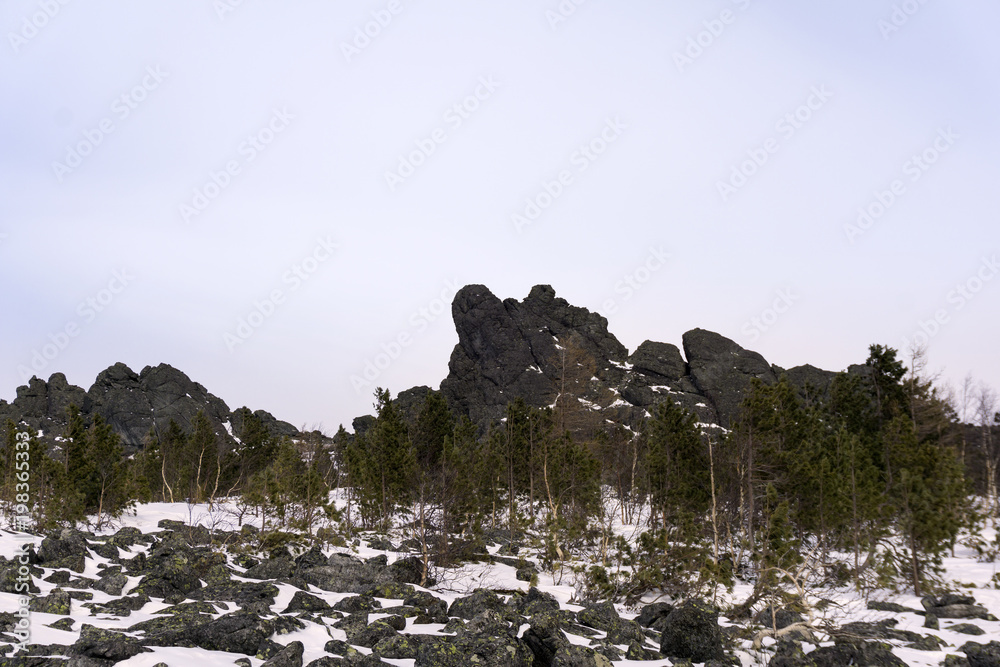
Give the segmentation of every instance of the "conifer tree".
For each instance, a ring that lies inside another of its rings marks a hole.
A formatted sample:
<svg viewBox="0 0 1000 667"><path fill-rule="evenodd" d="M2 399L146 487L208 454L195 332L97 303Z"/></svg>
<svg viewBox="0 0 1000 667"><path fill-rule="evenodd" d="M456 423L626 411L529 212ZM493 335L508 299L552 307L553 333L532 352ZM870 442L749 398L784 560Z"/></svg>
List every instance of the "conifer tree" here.
<svg viewBox="0 0 1000 667"><path fill-rule="evenodd" d="M664 528L682 514L699 516L707 511L710 498L709 479L709 463L706 447L696 425L696 417L670 399L659 404L648 426L648 468L650 501Z"/></svg>
<svg viewBox="0 0 1000 667"><path fill-rule="evenodd" d="M92 461L91 471L92 481L86 486L91 495L86 498L87 512L96 512L98 529L109 518L118 516L129 504L130 499L127 481L127 470L119 437L99 414L94 419L86 457Z"/></svg>
<svg viewBox="0 0 1000 667"><path fill-rule="evenodd" d="M382 530L390 529L392 519L398 508L411 500L416 461L405 423L393 404L388 390L378 388L375 392L377 417L374 426L357 438L348 451L348 465L351 471L351 482L354 489L365 525L369 526L376 522Z"/></svg>

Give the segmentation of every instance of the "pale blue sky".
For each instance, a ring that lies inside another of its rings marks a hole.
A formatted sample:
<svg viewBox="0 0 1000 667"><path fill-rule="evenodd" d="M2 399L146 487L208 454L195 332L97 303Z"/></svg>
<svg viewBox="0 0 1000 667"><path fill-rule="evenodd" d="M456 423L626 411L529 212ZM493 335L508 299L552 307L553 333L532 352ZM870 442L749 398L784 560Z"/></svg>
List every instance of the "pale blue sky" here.
<svg viewBox="0 0 1000 667"><path fill-rule="evenodd" d="M996 192L1000 175L998 6L990 2L933 3L848 0L840 2L556 2L260 2L159 2L9 1L0 12L0 262L3 356L0 397L12 400L24 366L44 378L57 371L87 388L99 371L120 360L135 369L170 362L231 404L265 409L297 425L331 430L370 410L374 384L399 390L442 380L456 337L447 308L454 284L485 283L500 297L524 298L533 284L548 283L569 302L605 312L612 331L632 350L646 338L679 344L682 332L698 326L720 332L785 368L809 362L835 371L865 359L870 342L900 347L926 324L931 367L956 384L968 372L1000 388L1000 357L995 351L1000 295ZM351 381L400 335L407 344L368 387ZM888 206L868 227L849 230L862 206L879 213L879 196ZM576 7L564 22L552 19L560 7ZM346 49L367 28L375 37Z"/></svg>

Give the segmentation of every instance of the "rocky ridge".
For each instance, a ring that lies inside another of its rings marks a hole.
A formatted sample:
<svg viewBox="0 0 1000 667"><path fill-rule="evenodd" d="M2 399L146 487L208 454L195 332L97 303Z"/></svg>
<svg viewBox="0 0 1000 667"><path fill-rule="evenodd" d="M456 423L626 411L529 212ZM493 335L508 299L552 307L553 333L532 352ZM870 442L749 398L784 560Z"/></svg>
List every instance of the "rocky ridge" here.
<svg viewBox="0 0 1000 667"><path fill-rule="evenodd" d="M16 423L25 423L37 431L42 431L50 440L63 433L68 421L67 410L71 404L80 408L85 420L90 421L96 415L101 415L121 437L127 453L140 446L152 427L162 433L172 419L190 433L192 420L199 410L203 410L220 436L227 436L226 424L237 434L242 426L242 410L232 411L223 400L208 392L206 388L170 365L146 366L138 375L123 363L117 363L100 373L89 390L69 384L62 373L54 373L47 382L33 377L27 385L18 388L16 397L10 404L0 399L0 422L10 418ZM297 436L298 430L289 423L280 421L264 410L256 413L274 435Z"/></svg>
<svg viewBox="0 0 1000 667"><path fill-rule="evenodd" d="M546 284L533 287L524 301L501 300L482 285L468 285L455 294L452 310L459 341L450 357L448 377L441 383L441 389L453 409L479 423L501 419L506 403L519 395L535 408L550 405L565 386L564 377L572 378L580 401L614 422L636 428L651 407L669 398L697 414L702 424L725 428L731 427L746 388L754 378L773 384L783 373L802 391L826 392L836 373L805 365L786 370L768 363L760 354L746 349L726 337L700 328L689 331L682 336L683 353L673 344L646 340L631 354L608 329L607 320L599 314L571 305Z"/></svg>
<svg viewBox="0 0 1000 667"><path fill-rule="evenodd" d="M448 374L440 389L456 415L466 415L483 427L501 418L509 401L522 396L534 408L552 405L561 391L571 391L579 404L599 419L637 430L651 409L668 398L695 413L704 428L726 429L732 426L745 390L754 378L772 384L783 374L801 391L826 392L836 373L805 365L785 370L768 363L762 356L717 333L697 328L682 335L682 349L673 344L647 340L631 353L609 330L606 318L557 297L551 285L536 285L524 300L500 299L482 285L467 285L457 292L451 308L459 340L450 357ZM152 427L162 432L172 418L187 431L196 412L203 409L220 434L239 432L242 415L182 372L164 363L136 373L120 362L101 372L89 390L69 384L62 373L54 373L47 382L33 377L26 386L19 387L13 403L0 400L0 420L10 418L51 435L61 434L67 422L66 408L76 404L88 420L99 414L120 434L128 453L137 448ZM408 421L413 422L430 387L418 386L399 392L394 400ZM255 413L275 435L297 436L297 429L262 410ZM366 414L353 420L354 433L362 433L374 420ZM864 367L852 366L847 372L862 372Z"/></svg>

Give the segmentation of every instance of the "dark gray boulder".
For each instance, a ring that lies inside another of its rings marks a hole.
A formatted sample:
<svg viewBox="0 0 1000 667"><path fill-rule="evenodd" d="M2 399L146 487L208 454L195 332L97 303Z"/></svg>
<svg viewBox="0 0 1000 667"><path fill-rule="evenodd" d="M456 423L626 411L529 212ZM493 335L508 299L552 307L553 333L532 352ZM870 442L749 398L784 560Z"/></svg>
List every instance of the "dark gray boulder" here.
<svg viewBox="0 0 1000 667"><path fill-rule="evenodd" d="M466 667L471 664L480 667L531 667L535 656L523 641L505 634L500 636L493 637L481 635L463 635L441 641L429 642L420 645L414 663L414 667Z"/></svg>
<svg viewBox="0 0 1000 667"><path fill-rule="evenodd" d="M970 667L1000 667L1000 642L995 641L991 641L985 645L974 642L968 642L959 647L960 652L965 653Z"/></svg>
<svg viewBox="0 0 1000 667"><path fill-rule="evenodd" d="M69 594L65 591L59 588L54 588L48 596L32 598L29 603L29 607L30 611L60 615L70 615L71 611L71 599Z"/></svg>
<svg viewBox="0 0 1000 667"><path fill-rule="evenodd" d="M627 645L634 641L642 642L645 638L640 625L634 621L623 620L609 601L589 606L577 613L577 618L582 625L607 632L607 641L612 644L623 644Z"/></svg>
<svg viewBox="0 0 1000 667"><path fill-rule="evenodd" d="M286 608L281 612L286 614L300 611L315 612L325 612L333 608L323 599L300 590L296 591Z"/></svg>
<svg viewBox="0 0 1000 667"><path fill-rule="evenodd" d="M66 568L79 573L83 572L85 565L85 560L89 554L85 537L79 531L64 529L56 536L50 536L43 539L38 552L38 563L47 568Z"/></svg>
<svg viewBox="0 0 1000 667"><path fill-rule="evenodd" d="M550 667L557 651L561 648L569 645L569 641L562 629L562 624L557 614L550 613L539 613L531 619L529 628L523 633L522 638L536 658L534 662L535 667Z"/></svg>
<svg viewBox="0 0 1000 667"><path fill-rule="evenodd" d="M128 582L127 576L119 572L108 573L103 576L92 585L93 589L101 591L113 596L120 596L125 586Z"/></svg>
<svg viewBox="0 0 1000 667"><path fill-rule="evenodd" d="M551 664L554 667L612 667L612 662L604 655L591 648L577 645L568 645L559 648L556 652Z"/></svg>
<svg viewBox="0 0 1000 667"><path fill-rule="evenodd" d="M261 667L302 667L303 661L304 646L302 642L298 641L291 642L283 649L279 653L265 661Z"/></svg>
<svg viewBox="0 0 1000 667"><path fill-rule="evenodd" d="M833 646L821 647L808 654L807 658L817 667L842 667L846 665L868 665L872 667L905 667L906 663L892 653L889 645L875 642L850 641L837 643Z"/></svg>
<svg viewBox="0 0 1000 667"><path fill-rule="evenodd" d="M137 639L115 631L100 629L85 623L81 628L80 638L69 648L72 655L103 660L114 663L126 660L142 652L150 652Z"/></svg>
<svg viewBox="0 0 1000 667"><path fill-rule="evenodd" d="M669 603L660 602L650 604L643 607L635 620L643 627L650 628L657 631L662 631L662 623L673 609L673 605Z"/></svg>
<svg viewBox="0 0 1000 667"><path fill-rule="evenodd" d="M665 657L688 659L694 662L703 662L724 657L721 632L718 622L718 611L710 605L700 600L689 600L676 607L664 620L660 651Z"/></svg>
<svg viewBox="0 0 1000 667"><path fill-rule="evenodd" d="M771 628L775 627L779 630L795 623L803 621L802 615L796 611L782 608L773 609L769 606L761 610L754 618L755 622L767 628Z"/></svg>
<svg viewBox="0 0 1000 667"><path fill-rule="evenodd" d="M471 595L458 598L454 601L448 611L448 615L470 620L485 611L495 611L502 614L505 608L504 603L494 591L486 589L476 589Z"/></svg>

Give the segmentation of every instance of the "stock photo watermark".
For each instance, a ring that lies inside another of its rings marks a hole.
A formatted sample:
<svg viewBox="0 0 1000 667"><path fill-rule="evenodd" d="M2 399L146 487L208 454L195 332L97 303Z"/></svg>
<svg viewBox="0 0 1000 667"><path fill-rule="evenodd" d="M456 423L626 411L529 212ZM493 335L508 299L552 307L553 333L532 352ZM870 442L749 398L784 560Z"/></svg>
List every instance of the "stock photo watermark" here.
<svg viewBox="0 0 1000 667"><path fill-rule="evenodd" d="M380 352L366 359L360 374L356 373L350 376L350 382L358 396L365 390L370 389L375 381L402 355L403 351L414 343L417 337L429 328L431 324L450 314L450 304L460 287L458 280L447 280L444 287L438 296L414 311L408 319L408 326L399 332L396 336L380 345Z"/></svg>
<svg viewBox="0 0 1000 667"><path fill-rule="evenodd" d="M169 77L169 73L162 70L160 65L147 67L140 83L118 96L110 105L111 116L102 118L95 126L82 131L83 139L68 145L62 162L53 161L52 168L58 182L62 183L65 178L81 165L118 127L117 123L123 122Z"/></svg>
<svg viewBox="0 0 1000 667"><path fill-rule="evenodd" d="M555 8L546 10L545 17L550 27L554 32L560 24L564 23L574 15L575 15L579 7L586 3L588 0L561 0Z"/></svg>
<svg viewBox="0 0 1000 667"><path fill-rule="evenodd" d="M249 339L286 303L289 296L298 290L317 273L322 266L331 259L339 248L338 244L332 240L331 234L318 239L315 245L304 258L292 264L282 275L280 281L281 287L272 288L263 298L255 300L247 314L239 318L232 332L226 331L223 335L223 340L230 354Z"/></svg>
<svg viewBox="0 0 1000 667"><path fill-rule="evenodd" d="M479 78L477 87L468 95L451 106L443 115L443 120L447 127L437 127L425 136L414 141L415 148L407 153L398 155L398 162L395 170L386 170L384 176L390 192L395 192L396 188L416 173L449 137L449 131L456 131L478 111L483 103L491 97L500 85L492 76L484 76Z"/></svg>
<svg viewBox="0 0 1000 667"><path fill-rule="evenodd" d="M95 321L101 314L105 312L118 297L135 279L128 268L112 271L112 277L104 288L79 302L75 310L77 317L69 320L55 332L50 332L47 337L47 342L31 350L29 362L17 365L17 371L23 381L27 382L32 376L42 372L69 346L70 342L81 334L85 327Z"/></svg>
<svg viewBox="0 0 1000 667"><path fill-rule="evenodd" d="M20 640L19 645L22 650L26 649L31 636L31 621L30 598L26 594L30 592L31 579L30 568L31 552L29 548L33 543L33 536L27 533L31 523L29 511L30 495L30 435L26 432L18 432L15 437L14 469L15 491L14 519L16 546L13 554L17 564L17 575L15 579L14 591L18 595L18 609L14 614L18 619L14 629L9 632Z"/></svg>
<svg viewBox="0 0 1000 667"><path fill-rule="evenodd" d="M524 207L511 215L511 220L517 233L522 233L523 228L536 222L545 210L549 208L575 183L576 177L573 169L561 169L551 180L543 179L536 193L526 198ZM576 174L582 174L607 151L610 146L618 140L628 126L616 116L606 120L603 128L597 135L574 150L569 159L570 166L575 168Z"/></svg>
<svg viewBox="0 0 1000 667"><path fill-rule="evenodd" d="M877 26L884 40L889 40L892 35L904 27L928 2L928 0L904 0L902 3L894 4L890 16L877 20Z"/></svg>
<svg viewBox="0 0 1000 667"><path fill-rule="evenodd" d="M738 14L731 9L724 9L716 17L702 21L703 29L689 37L684 48L673 53L673 59L679 73L684 73L686 69L691 67L726 32L727 28L736 22ZM739 10L746 11L751 5L751 0L732 0Z"/></svg>
<svg viewBox="0 0 1000 667"><path fill-rule="evenodd" d="M39 10L22 17L19 28L17 32L8 32L8 40L15 54L19 53L22 47L37 36L61 11L64 6L68 4L71 0L39 0L38 5Z"/></svg>
<svg viewBox="0 0 1000 667"><path fill-rule="evenodd" d="M604 299L596 310L599 314L607 319L612 315L616 314L621 306L630 300L652 279L653 275L661 270L667 265L670 255L664 251L662 246L656 247L650 246L646 257L631 271L625 274L613 285L613 292L615 296Z"/></svg>
<svg viewBox="0 0 1000 667"><path fill-rule="evenodd" d="M752 342L757 341L761 336L775 325L783 314L787 313L799 298L790 288L776 290L775 297L770 306L764 309L757 315L752 317L741 326L741 333Z"/></svg>
<svg viewBox="0 0 1000 667"><path fill-rule="evenodd" d="M935 138L924 150L914 154L904 162L901 168L903 178L898 178L891 181L885 189L877 189L868 203L858 208L855 222L845 224L843 228L848 241L852 244L870 229L908 192L907 181L912 184L917 183L942 156L951 149L960 136L950 126L939 129Z"/></svg>
<svg viewBox="0 0 1000 667"><path fill-rule="evenodd" d="M945 300L946 306L935 310L931 317L918 320L916 328L910 336L904 336L901 349L906 350L912 346L921 347L925 346L949 324L953 316L965 308L1000 272L1000 263L995 252L991 257L983 257L977 269L966 279L957 283L947 294Z"/></svg>
<svg viewBox="0 0 1000 667"><path fill-rule="evenodd" d="M716 181L716 189L723 202L727 202L734 194L747 185L750 181L781 147L783 142L788 142L813 118L815 113L824 107L834 95L825 85L811 86L810 92L801 105L786 113L775 123L774 128L777 135L769 137L759 144L746 151L746 158L732 166L728 179Z"/></svg>
<svg viewBox="0 0 1000 667"><path fill-rule="evenodd" d="M390 0L385 7L371 12L371 19L362 25L355 27L353 38L349 41L341 41L340 48L346 60L349 63L371 45L374 39L378 38L393 22L398 15L403 11L404 6L401 0Z"/></svg>
<svg viewBox="0 0 1000 667"><path fill-rule="evenodd" d="M237 9L245 4L246 0L215 0L213 4L213 8L220 20L225 20L226 17Z"/></svg>
<svg viewBox="0 0 1000 667"><path fill-rule="evenodd" d="M192 219L205 211L233 182L246 166L254 162L274 142L276 138L288 128L291 120L295 118L286 108L273 110L271 117L259 130L248 135L237 147L237 157L229 160L218 171L210 170L207 178L201 186L195 188L191 199L179 204L179 213L184 223L190 223Z"/></svg>

